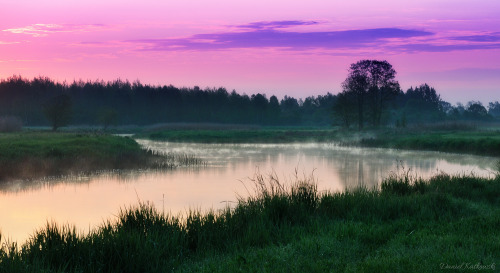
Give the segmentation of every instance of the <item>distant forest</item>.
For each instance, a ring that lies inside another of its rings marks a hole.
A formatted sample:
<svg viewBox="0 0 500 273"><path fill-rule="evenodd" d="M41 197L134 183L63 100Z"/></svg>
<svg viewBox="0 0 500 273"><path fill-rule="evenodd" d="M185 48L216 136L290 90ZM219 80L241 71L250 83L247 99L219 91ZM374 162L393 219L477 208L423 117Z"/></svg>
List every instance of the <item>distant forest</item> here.
<svg viewBox="0 0 500 273"><path fill-rule="evenodd" d="M155 86L134 82L119 80L109 82L99 81L75 81L71 83L59 83L45 77L37 77L31 80L15 76L0 81L0 117L14 117L21 120L24 126L52 126L52 119L65 114L67 120L60 120L60 126L68 125L147 125L159 123L182 122L270 125L344 126L349 127L357 126L350 115L352 107L349 103L348 91L336 95L329 93L322 96L311 96L303 99L286 96L280 100L275 96L268 97L264 94L257 93L252 95L240 94L235 91L228 92L225 88L180 88L172 86ZM481 102L473 101L464 104L453 105L442 100L436 90L426 84L409 89L404 92L397 87L397 92L380 112L377 122L371 125L405 126L409 124L447 121L451 120L498 121L500 117L500 103L496 101L484 106ZM51 105L55 107L66 106L66 112L49 111Z"/></svg>

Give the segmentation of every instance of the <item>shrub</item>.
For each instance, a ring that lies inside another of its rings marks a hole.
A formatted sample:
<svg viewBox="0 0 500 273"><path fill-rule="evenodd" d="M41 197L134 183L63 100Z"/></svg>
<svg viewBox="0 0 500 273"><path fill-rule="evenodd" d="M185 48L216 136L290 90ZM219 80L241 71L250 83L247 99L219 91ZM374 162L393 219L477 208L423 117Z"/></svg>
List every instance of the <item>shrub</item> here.
<svg viewBox="0 0 500 273"><path fill-rule="evenodd" d="M11 116L6 116L4 117L0 117L0 132L10 132L21 131L22 129L22 121L20 118Z"/></svg>

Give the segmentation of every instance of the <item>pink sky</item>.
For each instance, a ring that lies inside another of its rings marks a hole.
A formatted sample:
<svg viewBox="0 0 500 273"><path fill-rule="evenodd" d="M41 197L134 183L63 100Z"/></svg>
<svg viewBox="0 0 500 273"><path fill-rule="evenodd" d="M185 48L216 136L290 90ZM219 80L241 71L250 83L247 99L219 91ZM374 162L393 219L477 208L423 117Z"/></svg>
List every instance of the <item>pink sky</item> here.
<svg viewBox="0 0 500 273"><path fill-rule="evenodd" d="M179 87L222 87L246 94L261 93L299 97L339 92L350 64L362 59L384 59L389 61L399 73L397 77L403 89L424 83L434 86L444 99L452 103L480 100L484 103L500 99L500 0L463 0L377 1L366 0L334 1L328 0L284 1L256 0L246 1L143 0L139 1L75 0L3 0L0 15L0 79L19 74L29 78L41 75L60 81L114 79L138 80L148 84L172 84Z"/></svg>

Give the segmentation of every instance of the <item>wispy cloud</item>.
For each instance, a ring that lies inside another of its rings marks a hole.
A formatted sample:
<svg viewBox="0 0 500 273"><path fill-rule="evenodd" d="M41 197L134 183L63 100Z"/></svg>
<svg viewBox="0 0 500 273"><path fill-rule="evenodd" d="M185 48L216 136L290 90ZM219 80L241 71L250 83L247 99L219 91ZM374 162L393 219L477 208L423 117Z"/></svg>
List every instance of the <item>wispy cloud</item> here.
<svg viewBox="0 0 500 273"><path fill-rule="evenodd" d="M0 45L6 45L15 44L19 44L19 42L10 42L0 41Z"/></svg>
<svg viewBox="0 0 500 273"><path fill-rule="evenodd" d="M318 22L314 21L306 21L291 20L287 21L273 21L255 22L244 25L241 25L237 26L238 28L249 29L260 29L258 30L268 29L287 28L295 26L314 25L318 24Z"/></svg>
<svg viewBox="0 0 500 273"><path fill-rule="evenodd" d="M491 33L493 34L476 35L464 36L452 37L451 39L460 41L479 42L500 42L500 34L496 33Z"/></svg>
<svg viewBox="0 0 500 273"><path fill-rule="evenodd" d="M481 50L500 49L500 43L476 44L450 44L446 45L432 44L426 44L420 43L422 44L412 44L404 45L393 47L388 47L395 51L412 53L419 52L443 52L460 51L477 50Z"/></svg>
<svg viewBox="0 0 500 273"><path fill-rule="evenodd" d="M2 30L3 31L9 32L17 34L21 34L30 35L34 37L41 37L46 36L51 33L64 32L80 32L89 31L101 28L105 25L97 24L80 25L70 24L34 24L27 26L23 27L6 29Z"/></svg>
<svg viewBox="0 0 500 273"><path fill-rule="evenodd" d="M409 38L432 35L434 33L417 30L410 30L395 28L386 28L355 30L333 31L300 32L292 31L285 31L280 29L296 26L312 25L317 23L312 21L279 21L275 22L259 22L238 26L241 29L249 29L251 30L206 34L198 34L190 37L177 39L151 39L131 40L127 42L144 44L143 50L163 51L164 50L215 50L245 48L284 48L297 50L322 48L327 49L331 49L348 48L353 49L372 46L375 43L381 43L384 39L399 38Z"/></svg>
<svg viewBox="0 0 500 273"><path fill-rule="evenodd" d="M430 32L423 30L396 28L383 28L348 30L330 31L303 31L293 31L293 27L306 27L321 24L316 21L291 21L271 21L257 22L241 25L233 26L226 32L198 34L183 38L149 39L129 40L124 42L138 44L139 50L148 51L199 51L253 48L277 48L295 50L309 50L318 49L347 54L354 51L364 50L374 52L396 53L401 52L444 52L483 49L495 49L500 48L500 33L483 33L455 36L448 34Z"/></svg>

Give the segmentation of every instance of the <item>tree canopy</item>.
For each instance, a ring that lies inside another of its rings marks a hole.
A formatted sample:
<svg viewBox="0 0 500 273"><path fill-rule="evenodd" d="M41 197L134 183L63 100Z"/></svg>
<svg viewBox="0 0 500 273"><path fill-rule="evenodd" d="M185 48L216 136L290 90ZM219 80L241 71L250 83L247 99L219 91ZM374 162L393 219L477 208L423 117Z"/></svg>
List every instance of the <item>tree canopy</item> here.
<svg viewBox="0 0 500 273"><path fill-rule="evenodd" d="M357 110L356 117L358 121L358 126L361 130L364 126L365 120L365 116L369 117L373 126L377 127L381 124L382 114L386 109L387 103L397 95L400 90L399 84L395 79L396 72L390 63L386 61L370 60L362 60L350 65L348 77L342 84L343 94L344 98L350 97L354 98L345 103L350 103L349 107ZM348 116L354 116L353 113L349 113ZM336 107L343 107L338 103Z"/></svg>

